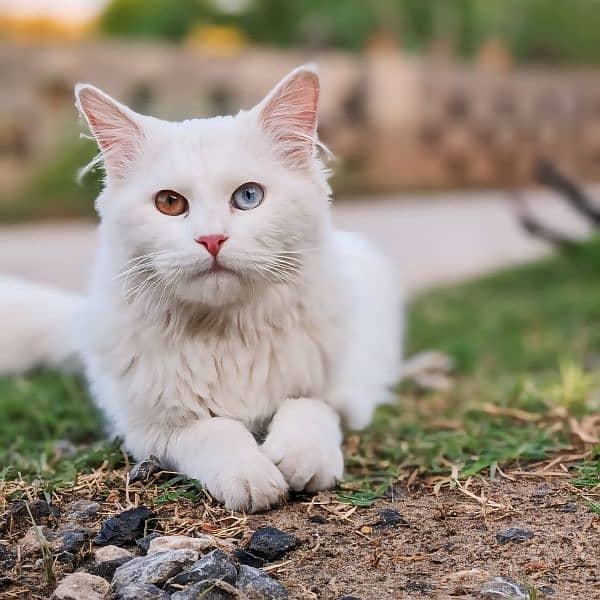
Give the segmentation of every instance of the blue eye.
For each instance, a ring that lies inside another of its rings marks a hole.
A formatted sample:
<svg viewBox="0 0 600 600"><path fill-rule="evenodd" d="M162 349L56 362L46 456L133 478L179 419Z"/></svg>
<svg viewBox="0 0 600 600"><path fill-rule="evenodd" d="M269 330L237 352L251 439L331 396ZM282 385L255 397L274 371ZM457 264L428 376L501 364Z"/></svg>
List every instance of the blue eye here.
<svg viewBox="0 0 600 600"><path fill-rule="evenodd" d="M237 188L232 194L231 201L234 207L241 210L249 210L257 207L262 201L264 197L264 189L259 184L252 182L248 182Z"/></svg>

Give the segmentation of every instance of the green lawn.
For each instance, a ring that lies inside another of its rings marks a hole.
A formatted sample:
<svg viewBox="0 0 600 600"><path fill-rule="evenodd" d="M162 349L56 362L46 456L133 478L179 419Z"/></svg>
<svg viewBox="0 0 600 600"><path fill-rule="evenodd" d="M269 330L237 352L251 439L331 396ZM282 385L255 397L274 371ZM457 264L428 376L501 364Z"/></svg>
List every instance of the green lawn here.
<svg viewBox="0 0 600 600"><path fill-rule="evenodd" d="M373 424L347 452L349 480L338 493L344 501L368 505L393 478L417 471L425 475L449 475L453 467L463 478L477 473L488 474L564 453L591 449L570 432L574 422L585 426L587 415L600 413L600 264L600 242L596 241L568 254L444 290L433 291L415 300L409 310L408 354L435 347L456 359L455 387L448 392L424 392L407 383L400 385L398 404L379 410ZM121 459L117 447L102 443L101 419L89 400L83 383L71 377L48 373L0 380L0 473L9 479L20 473L27 477L42 473L48 485L72 480L77 472L100 464L105 457L102 449L115 464ZM598 449L581 468L573 470L574 484L593 489L600 483ZM69 455L60 440L71 440L77 447L76 453Z"/></svg>

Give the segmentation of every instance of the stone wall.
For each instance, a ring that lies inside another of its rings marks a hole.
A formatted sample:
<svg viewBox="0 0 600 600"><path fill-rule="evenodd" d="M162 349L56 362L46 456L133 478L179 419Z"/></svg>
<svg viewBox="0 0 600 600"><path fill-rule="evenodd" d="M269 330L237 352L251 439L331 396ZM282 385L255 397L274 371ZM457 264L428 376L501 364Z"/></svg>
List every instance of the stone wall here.
<svg viewBox="0 0 600 600"><path fill-rule="evenodd" d="M92 43L46 47L0 46L0 162L27 164L49 152L58 136L57 130L73 119L72 85L78 81L90 81L140 110L170 119L232 112L252 105L288 70L311 59L319 62L322 77L321 136L338 157L339 184L349 191L419 188L523 185L531 181L533 161L539 156L553 159L582 178L594 180L600 172L600 72L491 71L409 57L393 52L358 55L331 52L314 57L303 53L255 49L232 56L209 56L196 50L155 44Z"/></svg>

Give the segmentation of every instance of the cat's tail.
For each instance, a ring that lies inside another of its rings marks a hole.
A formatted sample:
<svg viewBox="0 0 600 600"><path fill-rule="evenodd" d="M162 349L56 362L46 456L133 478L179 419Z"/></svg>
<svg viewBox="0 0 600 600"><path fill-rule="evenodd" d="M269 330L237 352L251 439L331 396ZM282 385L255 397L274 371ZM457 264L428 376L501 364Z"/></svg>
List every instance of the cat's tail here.
<svg viewBox="0 0 600 600"><path fill-rule="evenodd" d="M0 276L0 375L15 374L41 367L55 368L71 371L82 369L77 349L76 324L79 320L78 315L83 300L81 296L56 289L6 276Z"/></svg>

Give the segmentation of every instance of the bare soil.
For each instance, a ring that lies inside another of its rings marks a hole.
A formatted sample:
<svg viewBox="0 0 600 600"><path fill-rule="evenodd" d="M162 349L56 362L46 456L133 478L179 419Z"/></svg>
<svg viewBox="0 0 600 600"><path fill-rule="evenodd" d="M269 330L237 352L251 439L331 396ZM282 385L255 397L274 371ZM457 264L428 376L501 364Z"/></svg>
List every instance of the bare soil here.
<svg viewBox="0 0 600 600"><path fill-rule="evenodd" d="M443 488L436 495L430 486L417 482L410 490L404 485L396 487L367 509L339 503L334 493L294 497L287 506L258 515L245 516L228 513L210 501L179 499L153 507L159 518L159 526L164 534L209 532L219 536L237 539L242 546L256 528L269 524L298 536L301 546L265 569L288 587L292 599L334 600L349 595L365 600L434 598L478 598L483 584L498 576L518 581L541 597L565 600L600 598L600 517L591 512L584 498L563 478L520 477L516 480L476 481L451 489ZM99 472L83 477L75 489L52 496L55 515L34 517L37 523L57 530L68 516L66 506L75 499L96 499L102 506L96 518L86 524L94 536L105 519L137 504L152 506L161 490L159 484L126 484L126 469L115 473ZM19 556L19 542L31 525L31 516L5 495L1 499L0 544L17 559L15 566L0 573L0 598L49 599L56 584L48 579L37 555ZM56 581L90 561L93 546L90 540L70 565L54 561L53 568ZM530 540L501 544L495 537L513 526L533 532ZM404 522L386 526L380 524L382 509L398 510ZM30 496L30 506L36 502L31 489L21 489Z"/></svg>

